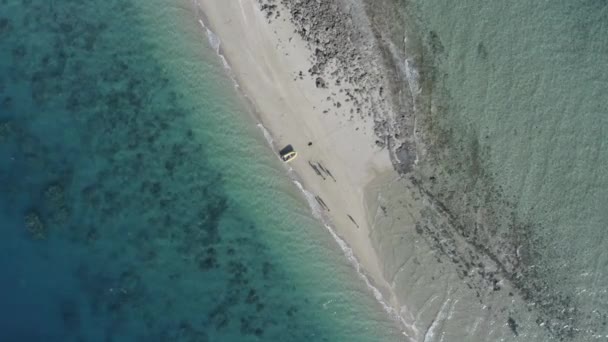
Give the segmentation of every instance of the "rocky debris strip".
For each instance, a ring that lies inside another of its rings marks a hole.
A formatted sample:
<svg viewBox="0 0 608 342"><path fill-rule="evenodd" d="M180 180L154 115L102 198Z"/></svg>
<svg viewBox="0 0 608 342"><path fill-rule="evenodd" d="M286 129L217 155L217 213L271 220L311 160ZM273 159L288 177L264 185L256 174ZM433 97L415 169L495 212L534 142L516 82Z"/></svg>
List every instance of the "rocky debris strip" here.
<svg viewBox="0 0 608 342"><path fill-rule="evenodd" d="M390 83L386 73L391 71L384 61L381 48L366 17L362 4L356 1L331 0L319 1L293 0L258 0L259 5L269 22L279 17L279 13L283 10L289 13L288 18L295 27L295 31L307 44L310 49L312 66L307 72L317 88L323 88L332 91L332 95L339 93L346 98L345 102L351 102L355 110L350 113L351 117L357 116L365 122L372 119L376 138L369 143L388 148L395 168L402 173L409 172L415 159L414 145L411 132L413 127L410 123L413 119L398 110L391 97L393 92L386 89L396 89ZM343 105L336 100L332 105L338 109ZM301 71L296 79L304 79ZM322 112L329 113L329 109Z"/></svg>

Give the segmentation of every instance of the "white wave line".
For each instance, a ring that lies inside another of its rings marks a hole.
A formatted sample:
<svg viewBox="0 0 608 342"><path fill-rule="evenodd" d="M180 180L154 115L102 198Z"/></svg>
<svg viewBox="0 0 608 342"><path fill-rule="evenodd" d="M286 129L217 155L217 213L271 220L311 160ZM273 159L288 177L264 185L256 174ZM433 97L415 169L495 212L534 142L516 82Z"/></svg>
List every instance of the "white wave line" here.
<svg viewBox="0 0 608 342"><path fill-rule="evenodd" d="M413 62L407 58L404 62L405 71L406 79L408 83L409 89L413 99L415 99L420 94L421 90L419 84L419 74L417 69L413 66ZM415 105L415 100L414 103Z"/></svg>
<svg viewBox="0 0 608 342"><path fill-rule="evenodd" d="M234 88L239 89L240 87L235 76L231 67L221 50L221 39L210 29L206 26L202 18L199 18L199 22L202 27L205 31L209 43L216 53L222 62L224 68L228 74L228 75L233 82Z"/></svg>
<svg viewBox="0 0 608 342"><path fill-rule="evenodd" d="M448 320L452 315L454 306L457 302L452 303L452 299L448 298L443 304L440 309L432 323L425 334L423 342L428 342L433 341L435 337L436 331L439 325L445 321L447 316ZM446 313L446 307L450 305L450 312Z"/></svg>
<svg viewBox="0 0 608 342"><path fill-rule="evenodd" d="M273 145L274 140L272 136L265 126L264 126L260 123L259 122L256 126L261 129L266 140L268 144L272 147Z"/></svg>
<svg viewBox="0 0 608 342"><path fill-rule="evenodd" d="M351 247L341 238L337 234L332 227L328 219L323 214L323 210L317 202L314 195L303 187L301 183L294 179L292 180L305 196L310 207L314 217L320 220L339 246L347 258L354 267L357 273L364 281L366 285L372 292L375 298L389 315L393 319L400 323L405 327L416 331L415 327L407 323L400 313L387 303L379 289L372 284L368 276L363 271L360 262L356 257ZM404 335L410 338L405 331L401 331Z"/></svg>

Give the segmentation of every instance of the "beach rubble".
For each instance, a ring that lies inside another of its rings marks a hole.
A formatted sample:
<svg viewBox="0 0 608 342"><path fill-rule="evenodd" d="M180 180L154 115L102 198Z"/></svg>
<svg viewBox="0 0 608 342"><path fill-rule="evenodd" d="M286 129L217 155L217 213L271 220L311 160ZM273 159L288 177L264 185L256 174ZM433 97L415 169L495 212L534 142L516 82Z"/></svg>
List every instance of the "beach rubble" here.
<svg viewBox="0 0 608 342"><path fill-rule="evenodd" d="M270 23L279 3L289 11L289 19L294 26L296 32L308 45L311 55L312 66L308 69L309 76L313 78L316 87L332 90L339 89L352 104L361 120L373 120L376 139L372 140L377 146L389 148L391 159L397 171L404 174L410 172L416 156L415 142L413 136L413 113L406 115L397 107L400 84L391 84L392 76L387 74L393 71L383 52L385 49L379 41L367 19L364 4L360 1L345 1L257 0ZM335 80L334 85L327 81L327 76ZM342 104L338 101L335 105L339 109Z"/></svg>

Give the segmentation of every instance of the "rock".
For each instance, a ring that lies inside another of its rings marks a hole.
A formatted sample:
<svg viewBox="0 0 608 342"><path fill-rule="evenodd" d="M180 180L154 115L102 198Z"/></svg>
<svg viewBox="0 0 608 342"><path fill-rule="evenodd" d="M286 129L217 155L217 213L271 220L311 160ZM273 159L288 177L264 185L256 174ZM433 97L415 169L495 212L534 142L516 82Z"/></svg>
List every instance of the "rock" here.
<svg viewBox="0 0 608 342"><path fill-rule="evenodd" d="M29 211L25 216L25 224L27 229L31 236L35 239L41 240L46 238L46 229L40 218L39 214L34 211Z"/></svg>
<svg viewBox="0 0 608 342"><path fill-rule="evenodd" d="M326 84L323 78L319 77L317 77L315 81L315 84L317 88L326 88Z"/></svg>
<svg viewBox="0 0 608 342"><path fill-rule="evenodd" d="M395 151L395 156L397 160L395 166L400 173L405 174L409 172L413 169L414 159L415 161L416 154L415 150L413 146L407 143L402 143Z"/></svg>
<svg viewBox="0 0 608 342"><path fill-rule="evenodd" d="M64 191L62 186L58 184L52 184L45 190L44 195L47 200L51 203L57 205L63 205L64 201Z"/></svg>
<svg viewBox="0 0 608 342"><path fill-rule="evenodd" d="M0 142L4 142L8 141L9 137L12 135L13 131L11 124L9 121L2 121L4 122L0 122Z"/></svg>
<svg viewBox="0 0 608 342"><path fill-rule="evenodd" d="M510 329L511 329L515 336L518 336L518 330L517 332L518 325L515 320L511 317L509 317L507 323Z"/></svg>

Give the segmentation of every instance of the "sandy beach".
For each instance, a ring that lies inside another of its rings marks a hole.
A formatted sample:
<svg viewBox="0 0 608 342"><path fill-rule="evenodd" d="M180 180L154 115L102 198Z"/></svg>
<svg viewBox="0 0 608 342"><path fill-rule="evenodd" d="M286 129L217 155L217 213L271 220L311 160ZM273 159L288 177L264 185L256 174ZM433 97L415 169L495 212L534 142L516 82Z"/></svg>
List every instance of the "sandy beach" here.
<svg viewBox="0 0 608 342"><path fill-rule="evenodd" d="M387 149L380 144L375 144L374 121L361 115L361 109L347 92L357 86L343 79L339 80L327 72L320 76L311 76L309 71L313 65L312 57L313 53L306 43L295 31L295 27L286 17L284 8L277 4L270 18L268 12L262 11L257 1L251 0L226 1L200 0L199 4L204 14L204 26L216 34L221 41L221 53L226 60L241 90L250 101L257 118L273 137L274 151L278 150L290 143L298 153L298 158L285 166L296 173L304 188L316 197L316 203L324 212L338 236L349 245L374 287L379 289L385 301L395 308L399 308L390 286L383 277L380 261L370 239L373 221L369 214L366 195L366 186L379 179L392 179L398 176L392 165Z"/></svg>

